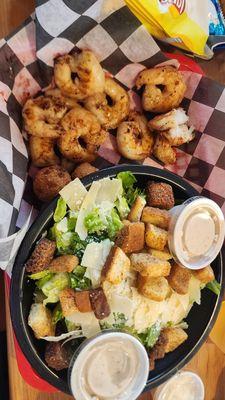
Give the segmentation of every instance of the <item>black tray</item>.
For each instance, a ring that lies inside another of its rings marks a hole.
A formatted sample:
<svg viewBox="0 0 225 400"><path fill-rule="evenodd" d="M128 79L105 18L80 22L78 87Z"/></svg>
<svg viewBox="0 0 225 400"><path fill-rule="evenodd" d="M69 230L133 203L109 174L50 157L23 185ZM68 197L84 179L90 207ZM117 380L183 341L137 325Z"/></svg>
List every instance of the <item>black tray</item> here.
<svg viewBox="0 0 225 400"><path fill-rule="evenodd" d="M13 269L11 283L10 304L11 316L14 329L18 342L24 354L35 371L44 379L59 390L70 393L69 387L67 381L67 371L57 372L51 369L46 365L43 357L45 344L43 340L36 340L27 322L29 312L32 301L34 286L33 282L28 282L25 275L24 263L27 260L33 249L37 240L41 237L42 232L51 227L53 214L58 198L55 198L39 216L29 230L24 239L18 252ZM187 341L174 351L166 355L163 359L156 362L156 368L149 373L149 378L145 390L149 390L162 383L174 374L188 362L196 353L207 337L212 328L218 314L223 295L224 288L223 269L223 257L221 252L212 264L216 278L222 285L222 290L218 297L206 289L202 291L202 299L200 307L196 304L193 306L186 320L189 326L187 331L188 335ZM173 187L175 198L184 200L188 198L199 194L196 190L181 178L167 171L147 166L129 164L129 165L118 166L99 171L88 176L82 179L83 184L88 188L93 181L107 177L114 177L117 173L128 170L134 173L137 179L139 187L145 186L148 180L161 181L171 184Z"/></svg>

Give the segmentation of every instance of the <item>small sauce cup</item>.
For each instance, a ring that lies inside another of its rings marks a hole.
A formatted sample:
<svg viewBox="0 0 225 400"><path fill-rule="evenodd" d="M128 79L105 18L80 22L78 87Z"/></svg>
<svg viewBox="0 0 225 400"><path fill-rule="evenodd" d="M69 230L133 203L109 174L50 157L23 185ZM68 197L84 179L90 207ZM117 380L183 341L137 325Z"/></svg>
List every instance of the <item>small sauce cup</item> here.
<svg viewBox="0 0 225 400"><path fill-rule="evenodd" d="M154 394L153 400L204 400L205 394L204 386L202 381L200 377L196 374L192 372L188 371L179 372L166 382L162 385L157 388Z"/></svg>
<svg viewBox="0 0 225 400"><path fill-rule="evenodd" d="M187 200L181 205L173 207L170 211L171 217L169 228L169 237L168 242L171 254L177 263L193 270L200 269L210 264L216 257L221 249L224 241L225 231L225 227L224 216L219 206L213 201L207 198L199 196L195 196Z"/></svg>
<svg viewBox="0 0 225 400"><path fill-rule="evenodd" d="M72 358L68 373L69 386L74 397L78 400L96 400L100 399L109 400L136 400L145 387L148 378L149 370L149 359L145 348L138 339L131 335L123 332L115 331L105 331L92 338L85 340L77 350Z"/></svg>

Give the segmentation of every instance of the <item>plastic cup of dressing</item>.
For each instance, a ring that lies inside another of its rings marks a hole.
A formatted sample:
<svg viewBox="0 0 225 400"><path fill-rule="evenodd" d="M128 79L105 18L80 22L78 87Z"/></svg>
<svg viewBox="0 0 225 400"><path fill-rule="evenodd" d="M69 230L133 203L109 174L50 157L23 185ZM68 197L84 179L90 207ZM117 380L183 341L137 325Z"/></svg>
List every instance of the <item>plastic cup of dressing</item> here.
<svg viewBox="0 0 225 400"><path fill-rule="evenodd" d="M216 257L221 249L224 241L225 231L225 223L222 211L218 205L213 201L207 198L199 196L195 196L187 200L181 205L173 207L170 211L171 217L169 228L169 237L168 242L171 253L176 262L188 268L195 270L202 268L210 264Z"/></svg>
<svg viewBox="0 0 225 400"><path fill-rule="evenodd" d="M204 400L205 394L204 386L202 381L200 377L196 374L192 372L188 371L181 371L174 376L166 382L158 387L155 392L153 400Z"/></svg>
<svg viewBox="0 0 225 400"><path fill-rule="evenodd" d="M148 378L149 370L149 358L144 346L136 338L129 334L117 331L108 331L99 334L92 338L84 341L74 354L68 372L69 385L72 393L76 400L97 400L101 399L108 400L136 400L145 387Z"/></svg>

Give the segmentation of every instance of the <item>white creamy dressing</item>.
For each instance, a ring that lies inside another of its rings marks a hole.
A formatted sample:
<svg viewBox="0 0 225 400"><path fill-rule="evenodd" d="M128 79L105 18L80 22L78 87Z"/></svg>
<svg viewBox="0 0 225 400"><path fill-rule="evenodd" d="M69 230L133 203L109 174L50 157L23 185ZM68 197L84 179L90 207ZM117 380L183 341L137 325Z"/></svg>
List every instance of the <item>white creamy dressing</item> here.
<svg viewBox="0 0 225 400"><path fill-rule="evenodd" d="M196 212L189 216L184 225L183 232L183 236L184 244L188 252L193 256L199 256L203 254L209 250L212 245L215 238L215 223L210 213L205 210L203 211Z"/></svg>
<svg viewBox="0 0 225 400"><path fill-rule="evenodd" d="M179 374L171 379L161 388L160 388L158 392L154 398L156 400L204 400L204 388L202 383L200 379L197 375L187 371L187 372L184 371Z"/></svg>
<svg viewBox="0 0 225 400"><path fill-rule="evenodd" d="M81 373L82 385L84 390L92 400L95 396L100 399L109 400L117 398L120 395L128 390L135 377L139 362L138 354L134 344L126 340L118 340L112 339L104 343L101 343L92 348L86 356Z"/></svg>
<svg viewBox="0 0 225 400"><path fill-rule="evenodd" d="M202 197L193 197L184 202L182 205L173 207L170 211L171 217L169 228L169 238L168 242L171 253L178 263L190 269L199 269L208 265L215 259L221 248L224 240L225 230L224 216L218 205L212 200Z"/></svg>

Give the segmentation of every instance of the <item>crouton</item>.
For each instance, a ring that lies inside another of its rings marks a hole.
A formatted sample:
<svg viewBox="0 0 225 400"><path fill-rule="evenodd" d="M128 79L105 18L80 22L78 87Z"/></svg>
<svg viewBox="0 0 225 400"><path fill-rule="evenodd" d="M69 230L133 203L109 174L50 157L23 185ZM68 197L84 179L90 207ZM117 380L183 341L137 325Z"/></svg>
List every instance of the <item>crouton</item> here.
<svg viewBox="0 0 225 400"><path fill-rule="evenodd" d="M46 269L48 269L49 265L53 258L56 247L56 243L46 238L45 238L40 240L40 241L36 246L31 256L25 265L26 270L27 272L32 274L40 272Z"/></svg>
<svg viewBox="0 0 225 400"><path fill-rule="evenodd" d="M143 276L139 274L138 279L137 285L139 293L148 298L155 301L163 301L166 297L168 293L169 287L168 283L166 278L164 277L149 278L145 276Z"/></svg>
<svg viewBox="0 0 225 400"><path fill-rule="evenodd" d="M70 288L66 288L60 292L59 297L62 310L62 313L64 317L67 317L74 313L78 311L78 308L76 304L76 294L74 290Z"/></svg>
<svg viewBox="0 0 225 400"><path fill-rule="evenodd" d="M143 253L139 253L137 254L133 254L130 256L131 264L132 268L136 271L137 271L143 276L145 276L149 278L152 277L168 276L170 273L171 266L169 262L160 260L154 257L149 254Z"/></svg>
<svg viewBox="0 0 225 400"><path fill-rule="evenodd" d="M145 207L146 201L143 197L139 196L138 196L134 202L128 215L127 219L132 222L136 222L140 221L142 214L143 208Z"/></svg>
<svg viewBox="0 0 225 400"><path fill-rule="evenodd" d="M162 334L166 339L166 343L165 350L166 353L170 352L174 350L182 344L188 337L187 333L182 329L180 328L176 328L171 327L163 329Z"/></svg>
<svg viewBox="0 0 225 400"><path fill-rule="evenodd" d="M94 313L97 319L101 320L109 316L110 314L110 309L108 304L107 299L103 290L102 287L98 287L100 288L92 289L90 291L90 302Z"/></svg>
<svg viewBox="0 0 225 400"><path fill-rule="evenodd" d="M52 321L52 318L51 311L45 307L42 303L33 303L31 307L28 319L28 324L32 329L36 338L40 339L39 338L47 336L54 336L54 325Z"/></svg>
<svg viewBox="0 0 225 400"><path fill-rule="evenodd" d="M75 294L75 302L77 307L80 312L88 312L92 311L92 309L89 296L90 292L87 290L83 290L85 291L76 291Z"/></svg>
<svg viewBox="0 0 225 400"><path fill-rule="evenodd" d="M118 284L122 282L130 268L130 261L128 257L126 255L120 247L114 246L111 250L107 258L104 266L101 273L102 280L107 280L113 284Z"/></svg>
<svg viewBox="0 0 225 400"><path fill-rule="evenodd" d="M156 138L153 149L153 155L160 161L166 165L170 164L174 164L176 161L176 150L174 149L166 138L160 134L159 133L156 137Z"/></svg>
<svg viewBox="0 0 225 400"><path fill-rule="evenodd" d="M161 209L167 209L167 210L173 207L174 207L174 198L172 186L166 183L160 182L149 182L147 186L147 202L148 206L155 207L157 207Z"/></svg>
<svg viewBox="0 0 225 400"><path fill-rule="evenodd" d="M74 255L62 255L52 260L52 261L49 266L48 270L54 273L63 272L72 272L74 268L78 265L79 261L78 257Z"/></svg>
<svg viewBox="0 0 225 400"><path fill-rule="evenodd" d="M172 259L173 258L168 249L166 248L165 247L163 251L162 251L154 249L149 248L148 251L150 255L157 258L158 259L167 261Z"/></svg>
<svg viewBox="0 0 225 400"><path fill-rule="evenodd" d="M155 360L161 359L164 358L165 354L165 350L167 342L167 340L166 335L163 335L163 331L161 331L161 332L158 339L156 343L152 349L149 353L149 357L150 371L152 371L155 367Z"/></svg>
<svg viewBox="0 0 225 400"><path fill-rule="evenodd" d="M59 341L57 342L48 342L45 349L45 360L48 366L58 371L68 368L72 357L73 353L70 348L65 345L62 344L64 343Z"/></svg>
<svg viewBox="0 0 225 400"><path fill-rule="evenodd" d="M146 206L143 210L141 221L145 223L150 223L156 226L167 230L169 226L170 216L169 212L166 210L160 210L162 209Z"/></svg>
<svg viewBox="0 0 225 400"><path fill-rule="evenodd" d="M182 267L177 264L174 264L171 269L170 276L169 274L168 281L173 290L177 292L179 294L185 294L188 292L190 279L191 277L191 272L186 268Z"/></svg>
<svg viewBox="0 0 225 400"><path fill-rule="evenodd" d="M75 169L72 173L72 179L78 178L81 179L86 176L94 172L98 171L98 169L93 166L89 163L87 162L83 162L75 168Z"/></svg>
<svg viewBox="0 0 225 400"><path fill-rule="evenodd" d="M148 223L146 224L145 239L147 246L157 250L164 250L165 245L166 246L168 239L168 233L167 231L153 225L154 224Z"/></svg>
<svg viewBox="0 0 225 400"><path fill-rule="evenodd" d="M130 253L142 250L144 247L144 241L145 227L144 223L140 222L135 222L124 226L120 231L116 239L115 244L119 247L126 253Z"/></svg>
<svg viewBox="0 0 225 400"><path fill-rule="evenodd" d="M215 278L214 272L211 266L210 265L206 267L198 270L193 270L192 273L196 279L200 280L202 283L207 284L209 282L213 281Z"/></svg>

